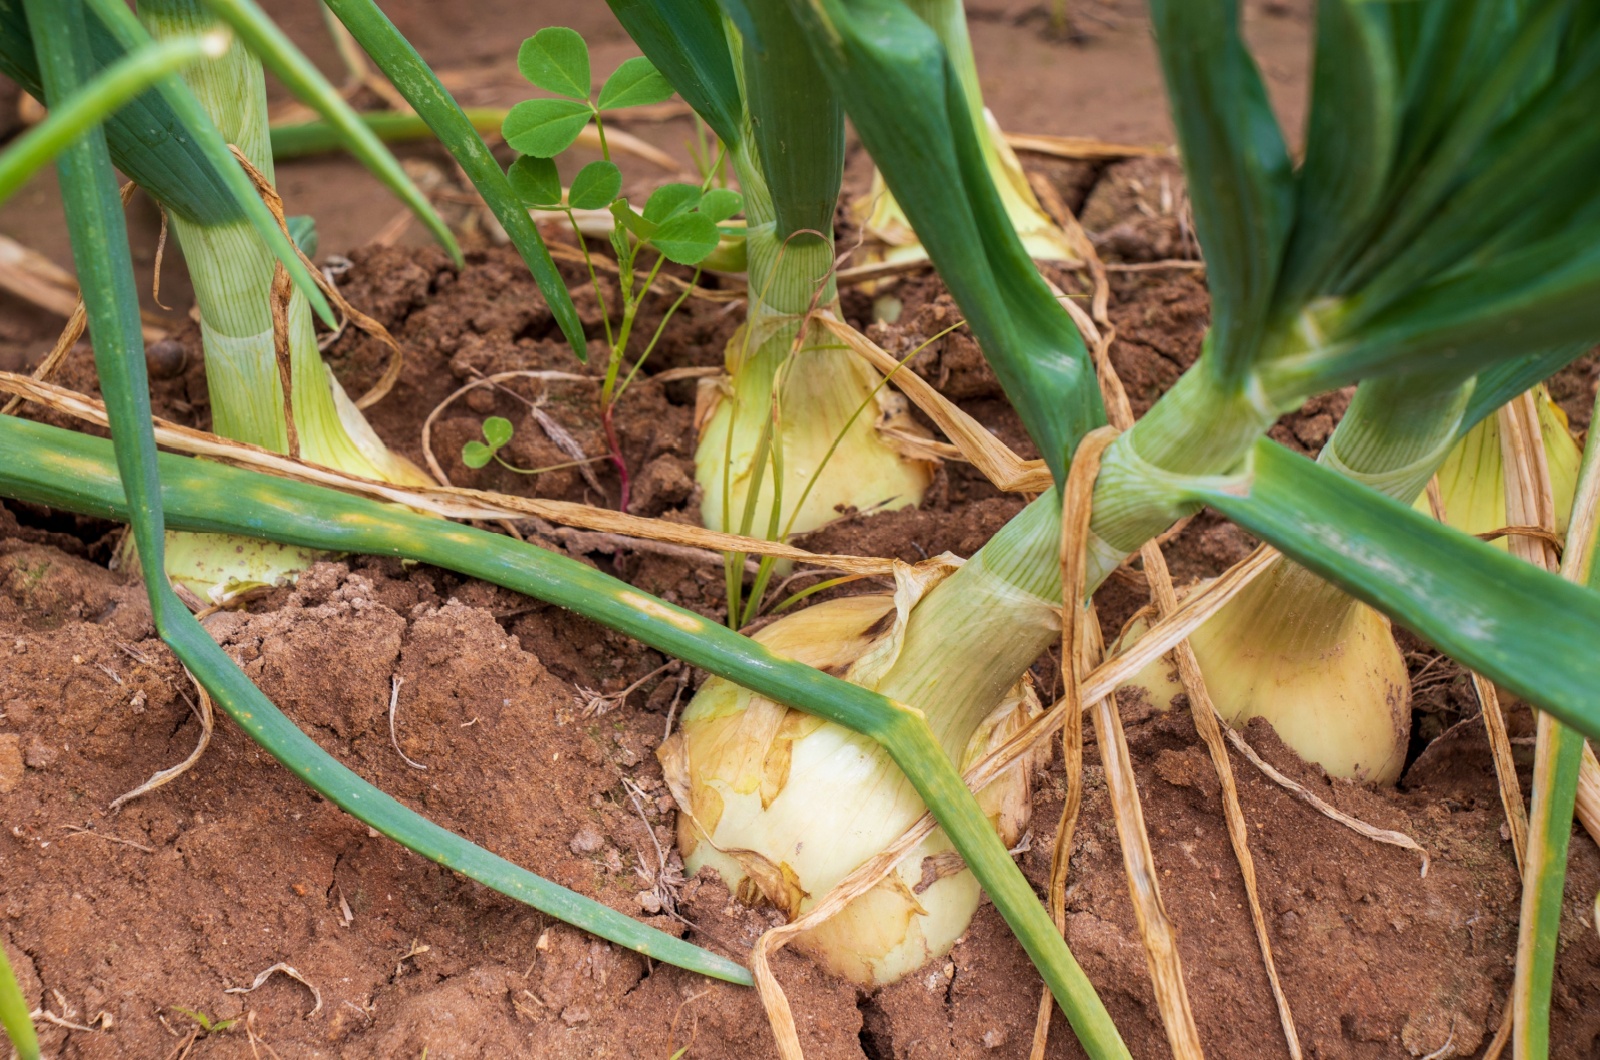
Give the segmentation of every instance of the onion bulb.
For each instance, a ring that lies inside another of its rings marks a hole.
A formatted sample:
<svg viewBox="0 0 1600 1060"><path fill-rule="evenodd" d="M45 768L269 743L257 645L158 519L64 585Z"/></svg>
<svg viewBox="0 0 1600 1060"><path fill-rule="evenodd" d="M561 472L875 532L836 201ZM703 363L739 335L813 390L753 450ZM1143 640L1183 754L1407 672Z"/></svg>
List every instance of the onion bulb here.
<svg viewBox="0 0 1600 1060"><path fill-rule="evenodd" d="M1279 558L1189 637L1216 709L1231 726L1240 727L1256 716L1265 718L1288 747L1333 775L1374 784L1393 784L1403 769L1410 730L1410 682L1405 660L1393 638L1388 618L1294 563ZM1158 709L1168 709L1182 688L1170 662L1161 657L1124 686L1142 689ZM1127 636L1136 638L1143 628L1130 628Z"/></svg>
<svg viewBox="0 0 1600 1060"><path fill-rule="evenodd" d="M695 475L702 489L702 520L709 527L768 536L776 522L776 537L810 532L840 517L840 509L868 512L916 506L930 483L934 466L925 453L926 432L910 417L904 397L887 386L874 368L813 323L799 350L775 361L771 355L745 355L747 324L731 340L726 361L731 374L702 381L697 403L698 438ZM781 448L776 461L770 458L775 433Z"/></svg>
<svg viewBox="0 0 1600 1060"><path fill-rule="evenodd" d="M711 865L740 900L772 905L792 919L808 910L849 873L889 845L925 812L922 802L902 772L872 739L774 702L715 676L706 681L684 713L679 729L657 751L679 808L678 838L688 872ZM942 557L914 568L900 565L895 595L865 595L824 602L770 624L753 636L777 653L920 707L948 753L964 769L1021 728L1041 709L1028 679L1011 675L1000 690L970 672L983 658L953 647L945 658L912 660L922 636L913 631L913 614L959 561ZM942 831L935 830L879 884L823 924L797 937L795 944L831 972L866 987L889 983L949 950L966 928L979 903L980 888ZM1024 758L977 796L1009 847L1027 827L1032 763ZM1011 589L1011 612L1046 638L1029 641L1027 664L1058 627L1048 603ZM990 661L1011 670L1006 651L987 651ZM981 652L981 639L967 642Z"/></svg>

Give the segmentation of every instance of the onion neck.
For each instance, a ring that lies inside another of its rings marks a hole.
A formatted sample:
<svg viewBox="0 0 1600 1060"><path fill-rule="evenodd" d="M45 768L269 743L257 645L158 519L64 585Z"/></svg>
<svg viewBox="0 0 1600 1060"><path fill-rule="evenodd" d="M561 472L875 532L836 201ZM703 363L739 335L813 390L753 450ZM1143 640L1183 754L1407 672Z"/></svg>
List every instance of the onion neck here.
<svg viewBox="0 0 1600 1060"><path fill-rule="evenodd" d="M1047 647L1059 638L1059 502L1053 489L1005 525L981 551L928 594L911 613L899 659L877 687L882 694L920 708L945 752L958 764L976 728Z"/></svg>

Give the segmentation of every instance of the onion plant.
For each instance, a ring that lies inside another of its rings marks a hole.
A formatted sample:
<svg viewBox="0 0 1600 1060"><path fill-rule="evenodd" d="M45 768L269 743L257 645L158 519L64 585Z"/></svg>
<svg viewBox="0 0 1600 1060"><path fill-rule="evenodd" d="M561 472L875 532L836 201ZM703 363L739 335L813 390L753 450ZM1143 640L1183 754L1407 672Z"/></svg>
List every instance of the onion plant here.
<svg viewBox="0 0 1600 1060"><path fill-rule="evenodd" d="M613 11L646 55L723 143L743 193L748 300L745 322L726 347L726 378L705 384L700 402L696 478L702 489L702 518L708 527L779 539L814 529L838 517L838 509L880 510L917 505L931 478L931 466L879 430L889 426L916 434L898 394L882 386L882 377L827 333L811 313L837 307L833 218L843 176L844 114L780 4L728 2L720 12L714 0L670 4L655 0L608 0ZM730 624L741 623L736 592L730 592Z"/></svg>
<svg viewBox="0 0 1600 1060"><path fill-rule="evenodd" d="M222 142L215 129L175 84L163 98L135 97L108 123L108 133L92 129L63 145L58 169L96 363L117 446L98 453L103 485L109 485L121 516L132 523L158 633L244 732L325 797L377 830L429 858L521 901L649 956L735 982L749 983L749 974L736 963L674 938L517 867L432 823L357 777L291 723L251 684L178 600L164 573L165 536L136 295L127 240L111 162L162 189L162 202L180 202L201 216L224 216L260 201L233 157L205 150ZM161 46L138 42L136 22L125 36L121 0L70 0L64 5L31 0L26 8L1 7L0 40L8 67L31 75L31 84L58 111L69 109L97 65L122 47L137 51ZM67 449L29 433L47 429L10 416L0 417L7 456L54 449L68 460L51 471L68 493L87 499L92 466L67 455L76 435L63 436ZM263 537L247 523L201 524L176 527L189 532ZM446 95L425 110L448 130L454 104ZM215 483L207 507L225 503L229 486ZM145 123L152 114L165 119L155 137ZM228 199L239 180L250 198ZM28 490L5 490L5 496L23 497ZM298 546L319 551L337 544ZM458 142L455 149L470 156L471 148ZM293 505L280 512L293 519Z"/></svg>
<svg viewBox="0 0 1600 1060"><path fill-rule="evenodd" d="M1600 99L1600 30L1591 7L1580 3L1375 5L1331 0L1318 5L1317 48L1305 162L1292 165L1229 0L1155 0L1152 15L1211 285L1214 318L1200 360L1103 456L1087 550L1091 588L1139 546L1203 500L1350 593L1420 632L1420 608L1395 606L1406 591L1440 592L1431 607L1459 609L1447 638L1425 631L1446 652L1522 650L1532 636L1486 614L1491 599L1458 599L1443 593L1444 548L1431 555L1396 536L1401 508L1367 487L1342 514L1319 509L1331 474L1288 457L1262 438L1267 426L1309 395L1362 379L1357 403L1326 458L1330 464L1410 502L1456 440L1479 378L1541 360L1549 349L1600 337L1600 195L1588 174L1600 149L1600 133L1586 117ZM956 62L901 0L791 0L807 35L859 132L933 257L1058 479L1077 437L1101 419L1088 382L1078 381L1083 409L1038 408L1024 374L1061 358L1063 325L1024 331L1012 306L1025 300L1043 322L1051 307L1019 274L1018 247L998 225L998 197L983 175L973 125L952 103ZM1298 650L1292 642L1275 651L1276 626L1258 622L1247 627L1266 658ZM1552 708L1553 679L1512 686L1535 703ZM1345 603L1327 597L1303 601L1337 629ZM1399 761L1363 749L1357 766L1391 772ZM1396 717L1380 703L1381 748L1393 749ZM1337 537L1339 557L1318 554ZM1034 563L1050 561L1041 542Z"/></svg>

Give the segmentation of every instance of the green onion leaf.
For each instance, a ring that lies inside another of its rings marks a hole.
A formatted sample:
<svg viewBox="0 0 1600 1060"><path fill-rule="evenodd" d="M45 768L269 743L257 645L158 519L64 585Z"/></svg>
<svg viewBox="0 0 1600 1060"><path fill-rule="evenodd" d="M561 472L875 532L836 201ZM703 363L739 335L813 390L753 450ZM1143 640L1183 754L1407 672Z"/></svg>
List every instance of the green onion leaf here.
<svg viewBox="0 0 1600 1060"><path fill-rule="evenodd" d="M588 164L575 176L569 189L568 204L575 209L603 209L615 200L621 189L622 176L618 167L610 161L600 160Z"/></svg>
<svg viewBox="0 0 1600 1060"><path fill-rule="evenodd" d="M1293 215L1295 189L1291 162L1256 66L1241 38L1236 0L1152 0L1151 17L1184 162L1196 230L1205 252L1213 312L1207 360L1224 386L1239 386L1259 356L1268 324L1275 283Z"/></svg>
<svg viewBox="0 0 1600 1060"><path fill-rule="evenodd" d="M0 157L0 202L4 201L88 127L99 123L151 84L203 58L224 54L228 45L222 34L213 33L207 38L189 37L139 47L105 69L47 116L45 120L19 137Z"/></svg>
<svg viewBox="0 0 1600 1060"><path fill-rule="evenodd" d="M1253 449L1253 476L1246 493L1210 486L1189 488L1190 499L1208 505L1330 582L1387 614L1455 660L1486 675L1590 737L1600 736L1600 654L1592 649L1600 640L1600 596L1451 528L1263 438Z"/></svg>
<svg viewBox="0 0 1600 1060"><path fill-rule="evenodd" d="M511 188L525 204L532 206L552 207L560 205L562 197L561 183L556 166L552 159L524 154L513 162L507 174Z"/></svg>
<svg viewBox="0 0 1600 1060"><path fill-rule="evenodd" d="M523 258L577 359L587 360L585 335L572 299L531 218L510 188L501 167L478 132L498 128L503 119L497 112L481 110L463 111L422 58L372 0L325 0L327 5L418 114L414 115L388 115L391 131L397 121L408 128L425 121L424 132L431 130L450 152L494 214ZM375 126L379 115L368 115L365 120L381 138L384 130ZM274 132L274 151L279 150Z"/></svg>
<svg viewBox="0 0 1600 1060"><path fill-rule="evenodd" d="M203 0L207 7L224 20L274 75L300 99L341 131L351 152L419 217L459 268L464 260L453 236L426 197L407 176L397 160L313 65L252 0Z"/></svg>
<svg viewBox="0 0 1600 1060"><path fill-rule="evenodd" d="M131 521L157 633L242 731L318 792L377 831L436 862L554 916L654 958L744 985L751 982L748 972L736 963L650 928L595 901L543 880L421 817L346 768L278 711L180 602L164 576L164 515L158 455L154 440L137 299L121 202L101 129L92 128L61 155L59 165L63 200L113 441L100 443L99 485L117 495L119 510ZM81 0L27 0L49 102L66 98L87 79L88 52ZM76 491L87 484L85 465L66 472L77 436L65 431L56 450L44 436L12 437L1 449L12 456L14 442L56 468L54 474ZM0 433L28 421L0 416Z"/></svg>
<svg viewBox="0 0 1600 1060"><path fill-rule="evenodd" d="M730 149L742 140L744 107L742 90L735 72L722 15L715 0L606 0L613 13L652 64Z"/></svg>
<svg viewBox="0 0 1600 1060"><path fill-rule="evenodd" d="M517 55L518 69L526 79L538 87L571 99L587 101L590 90L590 67L588 47L579 33L567 27L548 27L522 42Z"/></svg>
<svg viewBox="0 0 1600 1060"><path fill-rule="evenodd" d="M562 99L537 99L520 102L510 109L502 126L502 133L508 145L521 153L543 158L552 158L573 144L594 113L587 102Z"/></svg>
<svg viewBox="0 0 1600 1060"><path fill-rule="evenodd" d="M604 84L598 98L598 109L606 110L661 103L673 96L673 87L648 59L642 56L628 59L617 68Z"/></svg>

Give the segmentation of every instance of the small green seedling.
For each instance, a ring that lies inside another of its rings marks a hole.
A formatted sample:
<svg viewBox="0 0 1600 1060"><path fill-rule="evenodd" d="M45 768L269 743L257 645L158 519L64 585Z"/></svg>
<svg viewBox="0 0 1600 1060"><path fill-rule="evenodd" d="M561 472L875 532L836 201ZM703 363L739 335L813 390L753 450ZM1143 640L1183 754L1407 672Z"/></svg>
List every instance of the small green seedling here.
<svg viewBox="0 0 1600 1060"><path fill-rule="evenodd" d="M744 207L738 192L705 184L668 184L653 191L640 212L622 194L622 173L611 157L602 112L664 102L674 91L651 62L641 56L625 61L606 79L597 96L592 98L588 47L576 30L550 26L524 41L518 53L518 68L531 84L558 97L528 100L511 107L501 128L507 143L520 153L507 174L513 190L529 208L563 211L578 234L592 285L601 307L609 356L600 398L601 421L620 484L619 509L627 511L630 480L613 424L613 408L659 340L666 325L699 278L700 269L726 235L737 235L720 227ZM663 315L651 339L625 377L619 372L637 314L664 263L695 267L694 278ZM608 306L582 233L594 229L592 212L580 223L579 211L610 212L609 240L618 260L618 306ZM564 191L555 160L576 142L592 120L603 158L584 165ZM497 417L503 426L484 424L486 443L468 442L462 460L470 467L484 467L506 441L494 441L500 431L509 441L511 424ZM635 269L646 250L655 254L641 284ZM613 325L613 308L621 319Z"/></svg>
<svg viewBox="0 0 1600 1060"><path fill-rule="evenodd" d="M202 1036L208 1037L225 1033L229 1031L241 1021L239 1017L224 1019L210 1017L202 1011L192 1009L182 1006L170 1006L172 1010L188 1018L197 1024Z"/></svg>
<svg viewBox="0 0 1600 1060"><path fill-rule="evenodd" d="M477 469L485 467L491 459L504 463L498 456L499 450L509 443L513 436L514 428L510 421L504 417L494 416L485 420L482 425L483 441L473 440L465 443L462 453L462 461L469 468Z"/></svg>

